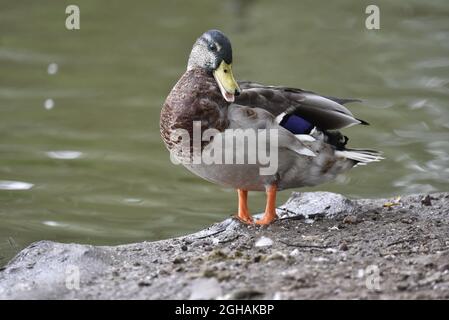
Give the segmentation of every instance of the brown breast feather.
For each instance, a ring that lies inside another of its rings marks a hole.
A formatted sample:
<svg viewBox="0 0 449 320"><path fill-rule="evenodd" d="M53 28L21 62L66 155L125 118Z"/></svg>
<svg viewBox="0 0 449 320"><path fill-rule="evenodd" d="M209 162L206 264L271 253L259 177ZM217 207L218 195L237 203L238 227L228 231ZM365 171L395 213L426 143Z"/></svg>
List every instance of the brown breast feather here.
<svg viewBox="0 0 449 320"><path fill-rule="evenodd" d="M205 129L213 128L222 132L228 127L229 123L227 116L227 110L229 103L225 101L221 94L217 84L213 76L206 71L201 69L193 69L186 71L169 94L162 108L160 120L160 130L161 136L167 148L171 151L180 141L171 139L171 133L177 129L183 129L187 131L192 139L193 135L193 121L201 121L201 134ZM202 142L203 149L207 142Z"/></svg>

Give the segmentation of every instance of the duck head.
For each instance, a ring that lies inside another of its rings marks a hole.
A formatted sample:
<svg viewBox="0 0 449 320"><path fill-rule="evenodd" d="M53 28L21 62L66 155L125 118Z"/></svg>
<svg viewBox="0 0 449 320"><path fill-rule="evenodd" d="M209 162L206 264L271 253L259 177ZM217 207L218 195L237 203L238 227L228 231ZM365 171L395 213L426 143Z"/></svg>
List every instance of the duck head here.
<svg viewBox="0 0 449 320"><path fill-rule="evenodd" d="M233 102L236 96L240 95L240 89L232 73L232 47L228 38L219 30L209 30L203 34L196 40L189 57L187 69L201 68L204 69L213 75L224 99L229 102Z"/></svg>

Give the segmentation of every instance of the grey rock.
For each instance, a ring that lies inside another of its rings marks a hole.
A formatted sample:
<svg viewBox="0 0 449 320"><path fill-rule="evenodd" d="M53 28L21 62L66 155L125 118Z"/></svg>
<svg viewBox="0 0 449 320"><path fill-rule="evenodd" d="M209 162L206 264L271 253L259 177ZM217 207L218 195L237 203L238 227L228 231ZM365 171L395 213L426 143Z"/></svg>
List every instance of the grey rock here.
<svg viewBox="0 0 449 320"><path fill-rule="evenodd" d="M296 216L303 216L306 218L310 218L318 215L327 217L328 218L333 218L343 213L349 214L355 211L356 209L354 202L339 194L327 192L313 192L315 193L307 192L305 193L293 192L291 197L284 205L280 207L282 212L281 214L281 218Z"/></svg>
<svg viewBox="0 0 449 320"><path fill-rule="evenodd" d="M95 246L42 241L31 244L0 270L0 299L213 299L225 297L267 299L275 298L290 299L392 299L449 299L449 267L449 243L446 236L449 225L449 193L432 194L432 206L421 205L424 195L404 196L395 206L385 207L389 199L371 199L349 200L340 195L326 192L310 193L294 193L279 212L280 218L268 228L243 225L232 218L215 224L206 229L180 238L115 246ZM380 290L373 291L365 286L367 269L377 265L381 277ZM364 223L346 224L342 229L334 227L348 215L356 216ZM271 246L255 247L256 240L265 237L273 241ZM304 223L304 217L316 220L313 224ZM412 219L412 224L403 223L404 219Z"/></svg>

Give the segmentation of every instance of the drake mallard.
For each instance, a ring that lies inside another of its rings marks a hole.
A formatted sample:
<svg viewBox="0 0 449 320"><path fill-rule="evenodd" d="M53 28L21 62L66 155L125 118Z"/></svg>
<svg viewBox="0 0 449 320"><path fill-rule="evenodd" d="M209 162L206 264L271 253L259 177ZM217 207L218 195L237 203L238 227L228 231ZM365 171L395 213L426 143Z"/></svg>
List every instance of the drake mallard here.
<svg viewBox="0 0 449 320"><path fill-rule="evenodd" d="M337 130L354 125L368 125L365 121L358 119L343 105L357 100L322 96L310 91L288 87L263 85L253 82L235 80L232 71L232 48L229 39L219 30L209 30L199 37L194 44L188 60L187 69L168 95L161 111L160 124L161 136L173 159L180 162L193 173L216 184L237 189L239 202L237 217L244 223L254 223L247 205L248 191L265 191L267 195L265 214L256 224L265 225L276 220L276 192L284 189L318 185L331 179L357 165L361 165L381 159L380 153L372 150L346 148L348 138ZM270 148L269 157L273 156L275 166L254 154L255 145L260 149ZM209 154L208 162L200 157ZM254 135L247 135L252 130ZM210 161L211 157L218 161Z"/></svg>

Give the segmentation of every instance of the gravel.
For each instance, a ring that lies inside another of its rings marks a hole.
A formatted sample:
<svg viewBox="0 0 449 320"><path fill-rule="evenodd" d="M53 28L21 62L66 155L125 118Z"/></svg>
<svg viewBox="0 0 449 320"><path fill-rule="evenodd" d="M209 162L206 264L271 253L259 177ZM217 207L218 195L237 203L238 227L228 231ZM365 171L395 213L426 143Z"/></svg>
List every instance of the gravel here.
<svg viewBox="0 0 449 320"><path fill-rule="evenodd" d="M449 299L449 193L404 196L400 199L350 200L340 195L326 192L296 193L278 211L280 219L268 227L248 226L231 219L213 225L202 231L179 238L117 246L94 246L43 241L37 242L24 249L0 271L0 299L256 299Z"/></svg>

